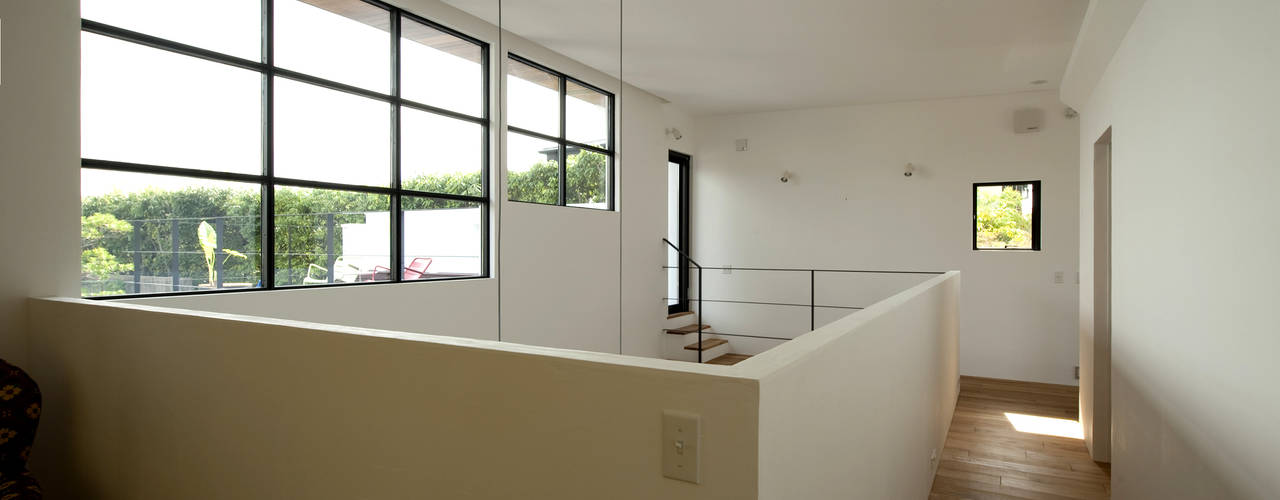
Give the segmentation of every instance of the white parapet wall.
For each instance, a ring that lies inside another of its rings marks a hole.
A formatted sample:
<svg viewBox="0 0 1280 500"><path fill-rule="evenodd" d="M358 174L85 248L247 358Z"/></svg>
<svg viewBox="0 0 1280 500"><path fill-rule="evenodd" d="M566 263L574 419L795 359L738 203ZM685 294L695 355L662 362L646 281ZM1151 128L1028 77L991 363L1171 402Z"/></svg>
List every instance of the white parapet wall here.
<svg viewBox="0 0 1280 500"><path fill-rule="evenodd" d="M51 498L140 499L564 498L676 499L687 498L756 498L757 381L703 365L447 337L409 334L123 304L69 299L30 301L32 358L27 367L43 389L46 405L31 465ZM700 414L704 423L701 486L662 478L660 462L661 414L665 408Z"/></svg>
<svg viewBox="0 0 1280 500"><path fill-rule="evenodd" d="M954 410L958 387L957 348L959 273L951 271L741 363L746 375L760 380L759 447L760 499L927 499Z"/></svg>
<svg viewBox="0 0 1280 500"><path fill-rule="evenodd" d="M31 465L52 498L310 498L645 499L926 498L932 478L929 450L941 447L954 404L957 377L955 343L958 272L936 278L736 366L718 366L494 342L79 299L37 299L30 301L31 359L27 367L43 388L46 406ZM662 477L661 415L664 409L701 415L701 485Z"/></svg>

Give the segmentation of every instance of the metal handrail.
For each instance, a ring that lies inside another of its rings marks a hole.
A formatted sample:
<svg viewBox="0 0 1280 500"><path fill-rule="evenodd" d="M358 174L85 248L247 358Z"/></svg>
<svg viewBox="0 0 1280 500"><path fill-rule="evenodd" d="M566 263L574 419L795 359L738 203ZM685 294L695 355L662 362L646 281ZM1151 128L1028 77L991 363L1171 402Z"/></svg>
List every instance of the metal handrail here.
<svg viewBox="0 0 1280 500"><path fill-rule="evenodd" d="M663 241L680 255L697 268L698 287L697 288L697 311L695 314L695 328L697 335L698 347L697 351L698 363L703 363L703 339L702 337L704 328L703 314L702 291L703 282L702 275L703 267L697 263L694 259L677 246L664 237Z"/></svg>
<svg viewBox="0 0 1280 500"><path fill-rule="evenodd" d="M798 307L806 307L810 309L810 332L816 328L816 308L829 308L853 310L861 310L865 307L829 305L819 305L816 301L816 273L823 273L907 274L918 275L940 275L945 273L940 271L869 270L839 269L768 268L758 267L705 267L700 265L681 249L663 237L664 242L695 266L698 270L697 308L699 348L702 341L702 322L703 302L711 302ZM809 274L810 288L810 300L808 304L750 301L704 299L702 295L702 272L705 270L753 271L776 272L800 272ZM791 340L778 337L717 332L717 335L758 338L778 340ZM678 266L663 265L663 269L678 269ZM699 349L699 362L702 362L702 353Z"/></svg>

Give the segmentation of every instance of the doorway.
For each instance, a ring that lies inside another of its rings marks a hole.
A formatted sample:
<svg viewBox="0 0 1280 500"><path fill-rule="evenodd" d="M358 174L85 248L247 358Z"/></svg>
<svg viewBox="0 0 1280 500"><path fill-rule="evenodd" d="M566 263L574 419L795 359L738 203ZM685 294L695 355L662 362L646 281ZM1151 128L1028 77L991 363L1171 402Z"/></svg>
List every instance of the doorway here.
<svg viewBox="0 0 1280 500"><path fill-rule="evenodd" d="M691 157L685 154L669 150L668 173L668 196L667 239L687 255L691 255L690 244L690 212L689 197ZM689 302L689 261L668 246L667 251L667 298L668 314L690 311Z"/></svg>
<svg viewBox="0 0 1280 500"><path fill-rule="evenodd" d="M1093 192L1093 266L1088 281L1090 286L1081 290L1091 295L1092 322L1082 326L1081 359L1081 416L1085 431L1086 444L1094 460L1109 463L1111 446L1111 283L1112 195L1112 132L1109 127L1094 144Z"/></svg>

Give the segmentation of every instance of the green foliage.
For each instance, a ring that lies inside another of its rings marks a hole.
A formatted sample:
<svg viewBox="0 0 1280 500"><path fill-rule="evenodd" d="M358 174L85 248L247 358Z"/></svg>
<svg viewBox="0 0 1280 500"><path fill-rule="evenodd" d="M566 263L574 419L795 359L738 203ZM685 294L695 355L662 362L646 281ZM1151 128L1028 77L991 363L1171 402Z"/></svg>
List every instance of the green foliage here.
<svg viewBox="0 0 1280 500"><path fill-rule="evenodd" d="M607 199L607 157L601 154L589 151L582 151L569 156L566 168L566 200L568 204L606 203ZM549 204L557 204L559 196L559 164L553 160L534 164L530 169L522 172L508 172L507 191L510 200Z"/></svg>
<svg viewBox="0 0 1280 500"><path fill-rule="evenodd" d="M980 190L978 196L977 220L978 224L977 244L979 248L1031 248L1031 221L1023 212L1022 205L1023 197L1021 192L1011 186L1006 186L997 193L991 193Z"/></svg>
<svg viewBox="0 0 1280 500"><path fill-rule="evenodd" d="M104 247L96 247L82 251L82 272L86 275L101 280L107 280L113 275L133 271L133 264L121 262Z"/></svg>
<svg viewBox="0 0 1280 500"><path fill-rule="evenodd" d="M82 217L81 225L82 231L82 248L94 247L102 243L105 239L125 234L132 230L132 225L109 214L98 213L87 217Z"/></svg>
<svg viewBox="0 0 1280 500"><path fill-rule="evenodd" d="M133 264L122 262L104 246L108 240L117 239L122 235L127 235L132 229L132 225L109 214L96 214L82 218L82 277L103 282L107 282L102 290L84 290L85 295L102 295L123 293L123 283L110 278L114 275L133 271Z"/></svg>
<svg viewBox="0 0 1280 500"><path fill-rule="evenodd" d="M192 186L175 190L150 189L134 193L114 193L82 199L82 239L86 253L81 263L85 277L102 282L99 293L124 293L124 285L111 277L135 271L133 264L125 262L137 257L142 265L136 270L144 276L170 276L175 234L179 253L179 276L216 283L216 247L223 247L222 280L255 283L260 280L262 234L261 190L252 185L244 188L212 187L193 182ZM297 188L278 188L275 193L275 232L277 285L301 284L311 263L327 268L329 253L328 228L332 217L334 257L343 254L341 224L365 223L365 212L389 211L390 201L387 195ZM566 167L567 199L570 204L603 203L607 200L607 157L586 151L571 155ZM524 172L511 172L508 177L509 199L554 204L558 201L559 167L556 162L541 162ZM480 196L483 192L481 172L418 176L404 181L404 188L417 191ZM478 203L426 197L406 197L400 201L404 211L477 207ZM221 218L221 231L213 226Z"/></svg>

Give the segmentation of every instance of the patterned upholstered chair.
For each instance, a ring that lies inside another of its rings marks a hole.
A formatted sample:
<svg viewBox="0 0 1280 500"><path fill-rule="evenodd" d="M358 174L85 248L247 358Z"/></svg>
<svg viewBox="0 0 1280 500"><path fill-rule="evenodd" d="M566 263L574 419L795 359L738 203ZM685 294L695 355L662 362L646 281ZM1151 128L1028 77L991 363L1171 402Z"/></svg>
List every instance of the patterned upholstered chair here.
<svg viewBox="0 0 1280 500"><path fill-rule="evenodd" d="M38 482L27 469L27 460L30 453L42 408L40 391L34 380L19 368L0 359L0 500L17 500L40 499L42 495Z"/></svg>

